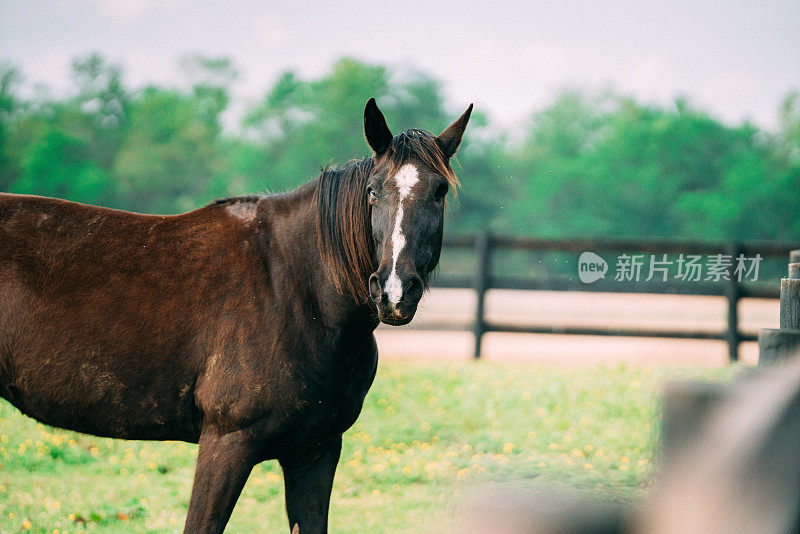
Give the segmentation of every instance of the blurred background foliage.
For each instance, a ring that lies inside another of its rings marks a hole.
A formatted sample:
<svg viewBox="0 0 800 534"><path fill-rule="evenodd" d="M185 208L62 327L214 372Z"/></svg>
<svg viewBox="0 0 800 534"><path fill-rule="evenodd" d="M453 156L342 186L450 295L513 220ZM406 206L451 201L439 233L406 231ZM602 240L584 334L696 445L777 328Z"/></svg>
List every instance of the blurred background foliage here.
<svg viewBox="0 0 800 534"><path fill-rule="evenodd" d="M440 81L422 72L398 72L344 57L321 78L305 80L287 70L259 100L245 109L238 125L222 124L238 73L230 59L190 56L180 62L189 83L173 87L148 86L139 88L126 86L120 67L95 54L74 60L72 92L55 98L47 89L25 90L22 74L10 64L0 62L0 191L53 196L87 203L151 213L175 213L199 207L215 198L256 192L288 190L314 177L325 164L340 164L369 153L362 132L363 104L374 95L394 131L420 126L437 133L461 113L467 102L454 109L445 105ZM556 236L640 236L702 239L796 239L800 234L800 94L788 94L779 110L779 127L770 133L750 124L726 125L680 98L667 108L644 104L612 91L593 93L566 90L527 120L522 137L512 140L477 111L453 166L465 185L449 212L448 231L461 234L484 228L513 235Z"/></svg>

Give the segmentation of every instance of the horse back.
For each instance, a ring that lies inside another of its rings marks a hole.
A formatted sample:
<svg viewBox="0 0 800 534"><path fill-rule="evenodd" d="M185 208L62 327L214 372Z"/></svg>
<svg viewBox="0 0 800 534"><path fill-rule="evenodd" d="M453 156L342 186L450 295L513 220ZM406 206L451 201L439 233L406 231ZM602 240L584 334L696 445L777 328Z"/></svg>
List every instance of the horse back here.
<svg viewBox="0 0 800 534"><path fill-rule="evenodd" d="M230 331L237 330L235 308L247 309L247 289L255 284L253 245L241 223L213 206L178 216L141 215L41 197L0 194L0 343L0 394L26 413L46 423L95 434L150 439L196 439L200 422L193 396L197 378L217 340L208 325L227 324Z"/></svg>

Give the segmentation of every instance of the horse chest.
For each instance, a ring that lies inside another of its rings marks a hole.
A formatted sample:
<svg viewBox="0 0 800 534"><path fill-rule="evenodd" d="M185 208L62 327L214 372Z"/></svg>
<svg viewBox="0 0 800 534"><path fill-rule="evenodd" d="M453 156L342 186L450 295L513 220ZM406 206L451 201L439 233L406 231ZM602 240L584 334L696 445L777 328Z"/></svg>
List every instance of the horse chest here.
<svg viewBox="0 0 800 534"><path fill-rule="evenodd" d="M323 380L305 377L302 382L304 386L298 400L301 407L295 419L299 419L298 426L305 427L311 433L324 433L341 434L354 423L361 411L364 399L373 381L377 366L377 352L364 351L352 362L348 361L345 365L335 365L325 371Z"/></svg>
<svg viewBox="0 0 800 534"><path fill-rule="evenodd" d="M374 378L377 366L377 348L370 334L357 343L337 343L327 350L316 348L283 347L281 352L269 358L210 358L205 374L198 387L198 395L204 420L231 429L259 426L269 441L288 445L310 440L322 440L343 432L355 422L361 410L364 398Z"/></svg>
<svg viewBox="0 0 800 534"><path fill-rule="evenodd" d="M272 412L279 415L280 421L275 421L281 430L276 433L282 446L302 446L310 442L321 442L343 433L355 422L361 411L364 399L373 381L377 367L377 350L372 340L357 355L349 354L347 358L341 358L338 362L329 360L328 365L319 368L313 367L305 369L306 373L298 372L293 390L297 393L287 395L288 402L283 402L281 408Z"/></svg>

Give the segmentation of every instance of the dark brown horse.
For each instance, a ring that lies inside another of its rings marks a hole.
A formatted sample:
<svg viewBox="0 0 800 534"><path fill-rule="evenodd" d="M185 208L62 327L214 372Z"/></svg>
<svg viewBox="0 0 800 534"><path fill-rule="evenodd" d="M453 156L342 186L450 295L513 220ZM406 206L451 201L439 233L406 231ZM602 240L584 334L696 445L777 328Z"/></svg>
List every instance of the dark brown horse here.
<svg viewBox="0 0 800 534"><path fill-rule="evenodd" d="M0 194L0 395L28 415L47 424L102 436L128 439L179 440L200 443L185 533L222 533L253 465L268 459L278 459L284 471L289 524L303 534L326 532L329 500L343 432L355 422L377 369L377 350L373 332L380 320L397 326L411 321L441 248L445 196L457 183L448 161L459 146L472 106L438 137L415 129L393 136L372 98L365 108L365 134L375 155L323 174L289 194L225 199L190 213L173 216L141 215L41 197Z"/></svg>

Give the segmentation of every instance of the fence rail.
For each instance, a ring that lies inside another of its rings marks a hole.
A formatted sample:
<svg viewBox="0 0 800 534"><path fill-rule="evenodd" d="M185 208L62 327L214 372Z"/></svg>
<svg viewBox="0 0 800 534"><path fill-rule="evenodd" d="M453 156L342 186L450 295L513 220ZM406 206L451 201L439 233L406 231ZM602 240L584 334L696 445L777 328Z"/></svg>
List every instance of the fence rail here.
<svg viewBox="0 0 800 534"><path fill-rule="evenodd" d="M427 330L471 330L475 337L474 358L480 358L483 335L490 332L616 336L713 340L727 341L730 361L737 361L740 342L757 341L757 335L739 331L738 303L741 298L760 298L777 299L780 295L779 285L748 283L733 275L733 264L726 277L717 282L681 282L673 280L665 282L614 282L602 279L592 283L584 283L568 277L531 277L494 275L491 268L492 253L499 250L516 250L546 252L606 252L648 254L725 255L734 258L741 254L747 257L778 258L787 259L791 250L800 248L800 242L711 242L633 239L561 239L523 238L493 235L485 232L470 236L446 237L442 245L446 249L473 249L475 258L475 270L472 276L440 276L433 281L433 287L472 289L477 293L477 302L471 326L455 327L451 324L429 323L422 327ZM723 331L619 328L528 326L487 321L485 315L485 293L492 289L603 292L723 296L727 302L727 328Z"/></svg>

